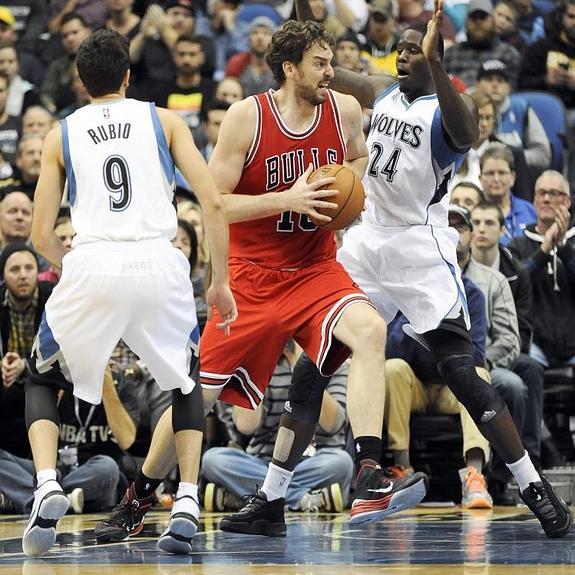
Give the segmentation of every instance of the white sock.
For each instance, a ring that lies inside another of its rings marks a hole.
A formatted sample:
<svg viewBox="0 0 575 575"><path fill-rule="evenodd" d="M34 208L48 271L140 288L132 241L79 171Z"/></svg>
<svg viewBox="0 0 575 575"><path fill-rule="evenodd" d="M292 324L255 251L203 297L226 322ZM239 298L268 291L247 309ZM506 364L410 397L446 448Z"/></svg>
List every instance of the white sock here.
<svg viewBox="0 0 575 575"><path fill-rule="evenodd" d="M177 513L184 512L192 515L198 519L200 513L198 501L198 486L192 483L180 482L178 488L175 500L173 504L171 514L172 516ZM193 501L188 498L193 497Z"/></svg>
<svg viewBox="0 0 575 575"><path fill-rule="evenodd" d="M266 494L268 501L272 501L281 498L285 498L286 493L293 474L293 473L271 463L268 465L268 470L261 490Z"/></svg>
<svg viewBox="0 0 575 575"><path fill-rule="evenodd" d="M45 469L39 472L38 472L36 477L37 479L37 486L40 487L44 483L49 480L57 480L57 474L55 469Z"/></svg>
<svg viewBox="0 0 575 575"><path fill-rule="evenodd" d="M516 462L510 464L506 464L518 483L520 491L523 492L528 487L530 483L541 481L540 475L536 470L527 452L525 452L524 456Z"/></svg>

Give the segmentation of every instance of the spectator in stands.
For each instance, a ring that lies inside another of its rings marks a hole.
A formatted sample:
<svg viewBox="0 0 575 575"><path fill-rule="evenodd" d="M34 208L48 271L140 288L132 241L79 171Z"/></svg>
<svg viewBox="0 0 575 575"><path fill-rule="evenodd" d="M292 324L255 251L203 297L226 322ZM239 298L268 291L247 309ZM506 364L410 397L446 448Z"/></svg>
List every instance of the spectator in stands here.
<svg viewBox="0 0 575 575"><path fill-rule="evenodd" d="M368 61L370 70L374 73L386 73L397 76L396 60L397 56L397 46L399 35L396 30L396 25L399 12L398 6L395 0L378 0L378 2L370 5L369 17L365 34L365 40L362 45L361 54Z"/></svg>
<svg viewBox="0 0 575 575"><path fill-rule="evenodd" d="M471 212L474 207L484 200L483 191L476 185L470 182L462 181L454 187L451 193L450 200L451 203L465 208Z"/></svg>
<svg viewBox="0 0 575 575"><path fill-rule="evenodd" d="M59 115L60 119L64 118L79 108L90 103L90 98L79 76L75 62L71 68L71 89L74 94L74 102L70 105L60 111Z"/></svg>
<svg viewBox="0 0 575 575"><path fill-rule="evenodd" d="M20 118L10 115L6 110L6 105L8 96L9 76L5 73L0 71L0 153L5 163L12 164L15 162L21 127ZM4 179L12 176L12 169L10 165L3 165L0 168L0 179Z"/></svg>
<svg viewBox="0 0 575 575"><path fill-rule="evenodd" d="M278 87L265 59L266 54L272 35L275 30L275 25L272 20L265 16L258 16L250 23L249 36L249 51L238 54L231 58L226 67L225 76L233 76L238 78L243 88L245 96L248 96L264 92L271 88Z"/></svg>
<svg viewBox="0 0 575 575"><path fill-rule="evenodd" d="M201 115L205 113L207 106L211 100L216 83L211 79L202 77L201 68L205 60L205 55L202 42L198 37L183 35L174 43L173 56L176 69L176 76L174 80L163 84L157 87L156 103L160 106L173 110L181 116L195 136L200 126Z"/></svg>
<svg viewBox="0 0 575 575"><path fill-rule="evenodd" d="M71 90L71 67L75 60L76 54L83 40L89 36L91 31L81 16L75 12L67 12L61 19L59 29L59 35L65 53L53 61L48 67L40 92L42 104L53 113L71 104L75 98Z"/></svg>
<svg viewBox="0 0 575 575"><path fill-rule="evenodd" d="M221 124L226 113L230 106L230 103L220 100L213 100L208 107L203 122L203 128L206 138L206 144L200 150L204 158L208 161L217 141Z"/></svg>
<svg viewBox="0 0 575 575"><path fill-rule="evenodd" d="M575 228L570 226L570 214L571 200L568 183L560 173L550 170L543 173L536 182L534 201L537 218L537 223L527 226L522 236L513 240L509 246L510 251L526 264L530 274L533 291L533 305L536 312L533 318L533 341L530 352L531 356L545 367L555 367L563 365L575 365L575 339L572 334L575 323Z"/></svg>
<svg viewBox="0 0 575 575"><path fill-rule="evenodd" d="M128 449L134 442L139 415L137 398L134 382L115 379L107 368L104 378L102 404L92 405L77 398L66 390L59 404L60 426L60 437L57 466L62 476L62 486L75 512L98 512L113 506L117 501L120 472L118 464L123 450ZM0 451L0 491L19 513L28 513L33 502L35 473L33 461L16 457L9 453Z"/></svg>
<svg viewBox="0 0 575 575"><path fill-rule="evenodd" d="M0 447L16 455L23 456L29 452L29 448L24 420L24 407L25 403L24 386L27 377L26 362L30 355L34 339L40 323L46 302L52 290L52 284L38 282L38 259L32 248L23 243L14 243L4 247L0 259L0 277L2 281L0 288L0 343L2 383L0 387ZM5 206L0 206L0 223L3 223ZM4 464L0 462L0 468L4 471ZM25 201L30 201L24 196Z"/></svg>
<svg viewBox="0 0 575 575"><path fill-rule="evenodd" d="M551 147L544 128L536 113L526 100L519 95L510 99L511 87L509 80L509 72L502 60L488 60L481 65L477 77L476 88L490 97L495 105L497 116L495 133L500 140L508 145L523 149L533 180L544 170L551 166Z"/></svg>
<svg viewBox="0 0 575 575"><path fill-rule="evenodd" d="M515 196L512 192L515 176L513 156L509 148L503 144L491 144L481 156L480 165L481 170L480 179L485 197L500 208L504 216L504 232L499 240L502 245L508 245L513 238L521 236L525 227L536 220L535 210L532 204L528 201Z"/></svg>
<svg viewBox="0 0 575 575"><path fill-rule="evenodd" d="M42 149L44 137L40 134L36 133L31 133L21 137L18 146L14 172L10 178L0 181L0 198L13 191L19 191L25 193L32 201L39 175Z"/></svg>
<svg viewBox="0 0 575 575"><path fill-rule="evenodd" d="M575 33L575 0L565 0L559 5L557 17L561 25L556 33L543 38L528 47L523 57L519 80L519 88L525 90L536 90L547 91L561 98L567 111L569 158L569 178L571 182L575 181Z"/></svg>
<svg viewBox="0 0 575 575"><path fill-rule="evenodd" d="M522 37L518 30L518 23L519 14L513 0L500 0L496 5L493 11L494 24L496 33L499 39L509 44L517 49L521 55L527 47L525 40Z"/></svg>
<svg viewBox="0 0 575 575"><path fill-rule="evenodd" d="M252 435L245 452L241 449L226 447L208 449L202 459L202 474L208 483L203 501L206 509L217 511L239 509L242 495L253 492L257 485L262 485L267 471L268 462L271 461L280 418L288 395L293 367L299 355L294 342L290 340L286 345L283 356L278 363L263 400L256 410L233 407L233 419L238 431L246 435ZM348 365L344 364L332 378L324 393L318 429L301 462L295 467L294 474L286 495L286 502L291 509L303 511L342 511L347 500L353 472L353 463L351 457L344 448L347 424L345 408L346 402L346 386Z"/></svg>
<svg viewBox="0 0 575 575"><path fill-rule="evenodd" d="M68 213L57 218L54 228L54 231L58 238L62 243L65 249L69 250L72 246L72 242L75 232L72 225L71 218L68 211ZM46 271L40 273L38 277L39 281L47 281L55 284L59 281L61 273L61 269L51 264Z"/></svg>
<svg viewBox="0 0 575 575"><path fill-rule="evenodd" d="M216 100L224 101L230 104L241 100L245 97L242 85L237 78L229 76L230 77L224 77L216 86L213 97Z"/></svg>
<svg viewBox="0 0 575 575"><path fill-rule="evenodd" d="M70 13L74 12L78 14L89 28L94 29L101 27L105 24L107 10L106 5L106 0L50 0L50 7L49 14L48 29L51 34L57 34L61 29L62 22Z"/></svg>
<svg viewBox="0 0 575 575"><path fill-rule="evenodd" d="M32 214L33 206L30 197L26 194L20 191L10 191L3 195L0 204L0 233L2 244L2 252L8 245L27 243L29 240L31 232Z"/></svg>
<svg viewBox="0 0 575 575"><path fill-rule="evenodd" d="M433 16L433 11L425 8L425 0L398 0L399 8L399 14L397 31L400 35L407 28L419 24L426 25ZM445 48L452 46L455 38L455 30L448 15L444 14L443 20L441 24L440 31L443 37Z"/></svg>
<svg viewBox="0 0 575 575"><path fill-rule="evenodd" d="M10 9L15 18L14 28L18 36L18 48L31 53L36 52L38 39L45 30L47 11L47 4L45 0L2 0L2 5Z"/></svg>
<svg viewBox="0 0 575 575"><path fill-rule="evenodd" d="M494 103L488 95L476 90L471 96L476 103L479 114L479 137L465 157L463 162L451 183L452 190L460 181L470 182L482 188L482 184L479 178L480 170L480 159L485 150L493 143L503 143L494 135L496 111ZM528 199L530 192L530 178L523 150L519 148L511 147L516 175L512 193L521 198Z"/></svg>
<svg viewBox="0 0 575 575"><path fill-rule="evenodd" d="M533 181L545 169L549 168L552 157L550 144L542 124L535 112L526 100L517 95L512 99L510 98L511 90L507 68L501 60L489 60L482 63L478 73L476 87L492 99L496 108L496 134L499 139L510 146L523 148L525 156Z"/></svg>
<svg viewBox="0 0 575 575"><path fill-rule="evenodd" d="M247 39L248 35L247 23L237 22L236 18L239 10L240 0L215 0L208 5L212 22L212 27L215 33L216 55L216 75L219 77L223 74L227 61L236 54L248 50L248 45Z"/></svg>
<svg viewBox="0 0 575 575"><path fill-rule="evenodd" d="M348 32L337 39L334 53L336 60L338 66L345 69L364 74L368 74L369 70L369 63L367 59L362 57L360 40L356 34Z"/></svg>
<svg viewBox="0 0 575 575"><path fill-rule="evenodd" d="M107 17L105 25L107 29L113 30L125 36L130 41L137 35L140 29L141 18L132 11L134 0L105 0L107 12Z"/></svg>
<svg viewBox="0 0 575 575"><path fill-rule="evenodd" d="M346 31L345 25L335 16L329 13L327 7L325 0L310 0L309 4L313 14L314 20L322 24L336 39L343 35Z"/></svg>
<svg viewBox="0 0 575 575"><path fill-rule="evenodd" d="M192 278L194 282L194 274L197 273L205 276L210 258L208 245L203 223L201 208L198 203L191 201L181 203L178 207L178 217L186 221L192 225L196 234L198 246L198 254L196 270L192 272Z"/></svg>
<svg viewBox="0 0 575 575"><path fill-rule="evenodd" d="M196 10L191 0L167 0L164 4L165 10L157 4L150 4L140 24L140 30L130 43L130 52L138 94L145 98L153 97L156 83L173 81L176 71L172 56L172 52L179 37L183 35L195 35L200 39L205 56L205 63L202 69L202 76L211 77L213 73L215 64L215 50L212 39L196 33Z"/></svg>
<svg viewBox="0 0 575 575"><path fill-rule="evenodd" d="M520 60L520 54L514 47L504 42L497 37L492 13L494 8L490 0L470 0L466 20L466 28L467 38L464 42L451 46L446 50L443 62L445 68L448 73L458 76L466 85L471 86L475 84L477 77L477 73L482 62L487 60L498 59L504 62L509 70L510 80L512 85L516 84Z"/></svg>
<svg viewBox="0 0 575 575"><path fill-rule="evenodd" d="M499 207L488 202L481 202L471 212L473 227L471 254L476 262L500 271L508 280L516 307L521 345L521 353L511 365L511 370L520 377L525 386L527 393L526 402L522 401L523 393L518 393L514 400L518 404L510 407L512 414L519 414L516 419L523 422L523 428L518 428L524 445L536 467L539 467L540 455L541 431L543 416L543 394L544 378L543 367L529 356L533 329L533 311L531 281L526 267L506 248L500 244L499 239L505 232L504 217ZM505 475L505 467L502 460L494 454L492 469L499 467L502 472L498 475ZM512 396L512 392L503 395L508 397Z"/></svg>
<svg viewBox="0 0 575 575"><path fill-rule="evenodd" d="M9 8L5 6L0 6L0 46L9 45L16 45L20 64L20 74L22 78L36 85L41 85L45 72L45 66L37 57L34 53L21 49L17 43L18 37L14 28L15 22L14 16Z"/></svg>
<svg viewBox="0 0 575 575"><path fill-rule="evenodd" d="M31 106L26 111L22 117L22 137L31 134L39 134L43 139L50 130L54 119L51 113L42 106Z"/></svg>
<svg viewBox="0 0 575 575"><path fill-rule="evenodd" d="M406 317L401 314L389 324L386 351L386 404L384 423L387 432L389 449L393 451L394 465L388 471L392 476L403 477L413 473L409 455L410 436L409 421L411 412L426 412L459 414L463 433L463 457L466 467L459 471L462 484L462 506L466 508L491 508L493 504L482 471L489 458L489 443L482 435L466 410L442 381L432 354L420 344L405 334L402 327L409 322ZM490 382L489 374L485 368L485 347L487 331L484 295L468 278L463 278L471 325L471 334L476 368L481 377Z"/></svg>
<svg viewBox="0 0 575 575"><path fill-rule="evenodd" d="M545 36L543 13L534 2L533 0L513 0L519 15L518 22L518 28L521 35L528 46Z"/></svg>
<svg viewBox="0 0 575 575"><path fill-rule="evenodd" d="M34 85L22 78L19 73L19 59L15 46L11 45L0 46L0 71L8 75L10 79L8 98L6 105L6 109L7 113L13 116L21 116L24 111L30 106L40 104L40 98L34 87Z"/></svg>

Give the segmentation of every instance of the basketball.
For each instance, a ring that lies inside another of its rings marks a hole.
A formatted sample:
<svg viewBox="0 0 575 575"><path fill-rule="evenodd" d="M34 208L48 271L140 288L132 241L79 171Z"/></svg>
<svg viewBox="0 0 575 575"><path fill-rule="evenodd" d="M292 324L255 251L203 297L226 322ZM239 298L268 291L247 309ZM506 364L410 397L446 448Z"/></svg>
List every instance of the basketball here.
<svg viewBox="0 0 575 575"><path fill-rule="evenodd" d="M309 183L321 178L334 177L336 181L319 189L336 189L340 192L336 196L324 198L328 202L337 204L338 208L318 208L317 211L332 218L330 222L318 221L311 217L311 221L320 228L333 231L347 228L360 214L364 205L365 194L361 181L352 169L338 164L328 164L320 167L310 174L308 179Z"/></svg>

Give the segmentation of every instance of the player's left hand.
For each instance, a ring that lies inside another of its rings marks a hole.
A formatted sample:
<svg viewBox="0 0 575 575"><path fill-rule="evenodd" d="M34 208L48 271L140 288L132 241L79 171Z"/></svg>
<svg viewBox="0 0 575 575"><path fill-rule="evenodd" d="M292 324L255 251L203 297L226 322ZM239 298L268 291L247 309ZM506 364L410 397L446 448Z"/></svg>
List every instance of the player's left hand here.
<svg viewBox="0 0 575 575"><path fill-rule="evenodd" d="M427 24L427 31L422 42L422 51L425 58L429 61L439 61L441 60L438 49L438 41L440 29L443 18L443 0L434 0L434 12L432 17Z"/></svg>
<svg viewBox="0 0 575 575"><path fill-rule="evenodd" d="M208 308L207 320L211 320L216 309L223 321L215 325L217 328L225 331L226 335L230 335L230 324L234 322L237 318L238 314L235 300L227 282L226 284L212 284L209 289L206 295L206 300Z"/></svg>

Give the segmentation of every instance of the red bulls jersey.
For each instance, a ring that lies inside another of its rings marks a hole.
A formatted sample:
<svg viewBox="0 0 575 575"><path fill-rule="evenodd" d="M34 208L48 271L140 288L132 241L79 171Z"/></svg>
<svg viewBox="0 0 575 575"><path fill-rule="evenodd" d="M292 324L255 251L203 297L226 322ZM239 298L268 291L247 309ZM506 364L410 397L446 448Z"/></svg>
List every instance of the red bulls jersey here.
<svg viewBox="0 0 575 575"><path fill-rule="evenodd" d="M328 95L323 103L315 108L315 116L310 126L304 132L294 133L284 123L270 91L251 97L257 110L257 124L254 139L246 159L242 175L234 193L248 195L259 195L271 192L280 192L292 186L311 162L315 168L330 163L343 164L346 153L341 121L334 95L327 89ZM294 269L304 267L316 262L335 257L336 247L333 232L318 229L305 215L289 211L277 215L230 225L230 257L243 259L271 269Z"/></svg>

